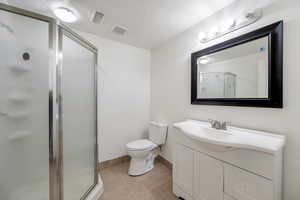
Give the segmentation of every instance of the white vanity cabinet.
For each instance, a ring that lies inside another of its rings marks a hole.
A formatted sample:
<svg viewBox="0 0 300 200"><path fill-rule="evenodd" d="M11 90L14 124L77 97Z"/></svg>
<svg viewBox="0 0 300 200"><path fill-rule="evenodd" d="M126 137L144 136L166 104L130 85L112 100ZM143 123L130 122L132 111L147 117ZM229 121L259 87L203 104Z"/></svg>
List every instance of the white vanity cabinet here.
<svg viewBox="0 0 300 200"><path fill-rule="evenodd" d="M200 153L181 144L177 144L176 147L175 159L173 171L173 178L175 193L186 200L223 200L223 167L221 162L206 155L202 153ZM179 193L176 192L178 189Z"/></svg>
<svg viewBox="0 0 300 200"><path fill-rule="evenodd" d="M224 145L220 142L224 136L217 135L218 143L212 142L206 138L204 141L195 137L198 132L203 130L195 127L189 127L194 124L188 124L189 126L181 126L186 124L175 124L176 143L173 154L174 158L173 167L173 191L178 197L182 197L186 200L281 200L282 164L282 148L285 142L285 138L277 137L284 140L276 144L280 140L266 141L267 137L263 142L269 145L275 145L278 150L273 152L266 149L255 149L249 146L244 148L241 144ZM190 130L195 133L186 133ZM195 122L194 126L200 126ZM236 137L233 141L237 141Z"/></svg>
<svg viewBox="0 0 300 200"><path fill-rule="evenodd" d="M194 191L193 196L195 200L223 200L223 167L221 162L213 158L202 153L197 152L195 158L195 176L194 180L193 191Z"/></svg>
<svg viewBox="0 0 300 200"><path fill-rule="evenodd" d="M195 164L195 154L196 152L194 150L187 147L179 144L180 145L176 145L176 153L173 172L177 172L173 174L173 180L178 186L180 188L183 190L184 194L181 196L187 200L192 199L193 191L193 187L194 183L193 182L195 174L195 168L194 170Z"/></svg>

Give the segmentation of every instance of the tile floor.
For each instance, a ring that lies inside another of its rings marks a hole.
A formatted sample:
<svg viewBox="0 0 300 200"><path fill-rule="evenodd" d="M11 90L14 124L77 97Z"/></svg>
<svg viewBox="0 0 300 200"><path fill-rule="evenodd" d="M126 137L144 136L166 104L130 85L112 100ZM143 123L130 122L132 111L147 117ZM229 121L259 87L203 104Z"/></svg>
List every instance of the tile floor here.
<svg viewBox="0 0 300 200"><path fill-rule="evenodd" d="M160 162L157 162L153 170L142 176L134 177L128 176L127 171L129 166L129 162L124 163L118 164L108 168L102 169L100 172L102 179L104 183L104 193L100 200L175 200L176 198L172 191L172 182L171 178L172 171Z"/></svg>

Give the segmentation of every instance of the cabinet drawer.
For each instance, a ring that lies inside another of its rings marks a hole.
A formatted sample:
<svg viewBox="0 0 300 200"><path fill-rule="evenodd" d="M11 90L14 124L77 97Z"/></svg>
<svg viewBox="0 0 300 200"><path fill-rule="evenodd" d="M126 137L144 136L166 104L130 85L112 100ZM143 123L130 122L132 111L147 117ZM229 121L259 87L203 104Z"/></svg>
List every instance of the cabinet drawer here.
<svg viewBox="0 0 300 200"><path fill-rule="evenodd" d="M224 178L225 186L224 184L225 192L226 193L238 200L274 200L273 183L272 181L257 175L251 173L233 166L226 164L224 164Z"/></svg>

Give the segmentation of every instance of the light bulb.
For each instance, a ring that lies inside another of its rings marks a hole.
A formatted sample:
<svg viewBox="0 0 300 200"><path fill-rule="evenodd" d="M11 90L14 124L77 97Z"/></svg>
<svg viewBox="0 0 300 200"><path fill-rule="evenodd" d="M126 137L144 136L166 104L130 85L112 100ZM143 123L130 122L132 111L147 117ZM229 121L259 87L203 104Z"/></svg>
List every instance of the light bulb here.
<svg viewBox="0 0 300 200"><path fill-rule="evenodd" d="M199 63L204 65L209 63L209 59L207 58L200 58L198 63Z"/></svg>
<svg viewBox="0 0 300 200"><path fill-rule="evenodd" d="M228 20L223 22L222 25L222 32L226 32L231 29L235 27L236 25L236 20L234 19L228 19Z"/></svg>
<svg viewBox="0 0 300 200"><path fill-rule="evenodd" d="M71 23L77 21L78 18L72 10L68 8L64 7L59 7L54 9L54 13L56 17L65 22Z"/></svg>
<svg viewBox="0 0 300 200"><path fill-rule="evenodd" d="M245 16L246 15L240 15L236 20L236 24L237 26L241 26L245 24L249 21Z"/></svg>
<svg viewBox="0 0 300 200"><path fill-rule="evenodd" d="M200 41L204 41L207 40L207 33L201 32L201 34L200 32L198 36L200 40Z"/></svg>
<svg viewBox="0 0 300 200"><path fill-rule="evenodd" d="M212 38L219 34L219 27L215 26L210 30L209 35L209 37Z"/></svg>

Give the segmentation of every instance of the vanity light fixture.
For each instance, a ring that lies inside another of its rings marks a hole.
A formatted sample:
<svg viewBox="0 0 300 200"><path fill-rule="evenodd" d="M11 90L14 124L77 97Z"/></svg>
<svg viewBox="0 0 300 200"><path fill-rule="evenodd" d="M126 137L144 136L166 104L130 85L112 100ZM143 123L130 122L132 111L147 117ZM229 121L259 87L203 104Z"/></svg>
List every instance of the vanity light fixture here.
<svg viewBox="0 0 300 200"><path fill-rule="evenodd" d="M229 19L225 21L222 25L221 30L223 32L225 32L234 28L235 28L236 24L237 24L236 20L232 18L233 19Z"/></svg>
<svg viewBox="0 0 300 200"><path fill-rule="evenodd" d="M78 20L78 18L74 11L66 7L58 7L53 10L54 13L57 18L64 22L71 23L72 23Z"/></svg>
<svg viewBox="0 0 300 200"><path fill-rule="evenodd" d="M249 12L240 17L235 18L227 19L227 21L223 21L219 26L212 27L210 31L206 31L202 32L199 34L199 38L201 43L205 43L223 36L229 33L242 28L256 22L257 21L262 17L263 13L261 9L251 12Z"/></svg>
<svg viewBox="0 0 300 200"><path fill-rule="evenodd" d="M220 28L217 26L213 26L215 27L212 27L208 34L208 37L214 37L220 33Z"/></svg>
<svg viewBox="0 0 300 200"><path fill-rule="evenodd" d="M205 32L200 32L199 35L200 36L198 36L200 41L205 39L206 37L207 39L207 33Z"/></svg>

